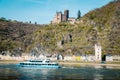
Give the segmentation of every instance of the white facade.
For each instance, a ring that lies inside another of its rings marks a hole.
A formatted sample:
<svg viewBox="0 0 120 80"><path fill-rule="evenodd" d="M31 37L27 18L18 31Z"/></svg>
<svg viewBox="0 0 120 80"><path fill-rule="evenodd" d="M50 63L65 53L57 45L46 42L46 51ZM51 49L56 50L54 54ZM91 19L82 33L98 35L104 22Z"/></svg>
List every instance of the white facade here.
<svg viewBox="0 0 120 80"><path fill-rule="evenodd" d="M70 17L72 18L68 18L68 20L71 24L75 24L76 20L77 19Z"/></svg>
<svg viewBox="0 0 120 80"><path fill-rule="evenodd" d="M113 60L113 56L111 55L107 55L106 58L106 62L112 62Z"/></svg>
<svg viewBox="0 0 120 80"><path fill-rule="evenodd" d="M113 61L116 62L120 62L120 55L113 55Z"/></svg>
<svg viewBox="0 0 120 80"><path fill-rule="evenodd" d="M100 44L95 44L95 57L96 61L101 61L102 56L101 52L102 54L102 50Z"/></svg>

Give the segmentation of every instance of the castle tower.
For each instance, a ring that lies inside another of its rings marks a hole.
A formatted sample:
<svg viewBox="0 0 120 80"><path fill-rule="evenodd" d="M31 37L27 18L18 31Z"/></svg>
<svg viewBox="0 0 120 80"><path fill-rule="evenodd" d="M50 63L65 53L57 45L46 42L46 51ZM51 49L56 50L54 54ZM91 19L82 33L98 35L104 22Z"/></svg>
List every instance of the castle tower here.
<svg viewBox="0 0 120 80"><path fill-rule="evenodd" d="M67 21L69 17L69 10L65 10L63 16L63 20L61 21Z"/></svg>
<svg viewBox="0 0 120 80"><path fill-rule="evenodd" d="M56 14L52 22L53 23L58 23L62 22L62 12L56 12Z"/></svg>
<svg viewBox="0 0 120 80"><path fill-rule="evenodd" d="M96 61L101 61L102 56L101 52L102 53L101 45L99 44L95 44L95 55Z"/></svg>
<svg viewBox="0 0 120 80"><path fill-rule="evenodd" d="M57 23L58 23L62 22L62 12L57 12Z"/></svg>

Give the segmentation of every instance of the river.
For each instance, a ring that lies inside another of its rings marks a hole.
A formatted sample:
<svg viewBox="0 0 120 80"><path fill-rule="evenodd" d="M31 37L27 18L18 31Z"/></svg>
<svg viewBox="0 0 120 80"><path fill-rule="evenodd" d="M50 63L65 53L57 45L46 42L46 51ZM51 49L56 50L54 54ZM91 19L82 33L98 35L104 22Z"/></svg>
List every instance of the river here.
<svg viewBox="0 0 120 80"><path fill-rule="evenodd" d="M15 64L0 64L0 80L71 80L80 79L78 80L85 79L98 80L105 79L110 80L108 79L119 80L120 78L120 69L119 67L105 66L79 66L81 65L77 66L71 66L73 65L68 66L64 65L62 66L64 67L56 69L52 68L34 68L20 67Z"/></svg>

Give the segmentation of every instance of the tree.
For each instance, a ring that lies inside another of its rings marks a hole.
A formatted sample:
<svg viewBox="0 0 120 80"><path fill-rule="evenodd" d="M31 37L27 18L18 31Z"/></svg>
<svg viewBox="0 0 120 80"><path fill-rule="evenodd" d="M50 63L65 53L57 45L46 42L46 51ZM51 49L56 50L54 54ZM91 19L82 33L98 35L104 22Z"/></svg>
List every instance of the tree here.
<svg viewBox="0 0 120 80"><path fill-rule="evenodd" d="M0 19L2 21L6 21L6 18L2 17Z"/></svg>
<svg viewBox="0 0 120 80"><path fill-rule="evenodd" d="M115 2L120 1L120 0L114 0Z"/></svg>
<svg viewBox="0 0 120 80"><path fill-rule="evenodd" d="M35 25L37 25L37 22L35 22Z"/></svg>
<svg viewBox="0 0 120 80"><path fill-rule="evenodd" d="M31 21L28 22L31 24Z"/></svg>
<svg viewBox="0 0 120 80"><path fill-rule="evenodd" d="M79 9L77 16L77 19L80 19L81 17L81 13Z"/></svg>

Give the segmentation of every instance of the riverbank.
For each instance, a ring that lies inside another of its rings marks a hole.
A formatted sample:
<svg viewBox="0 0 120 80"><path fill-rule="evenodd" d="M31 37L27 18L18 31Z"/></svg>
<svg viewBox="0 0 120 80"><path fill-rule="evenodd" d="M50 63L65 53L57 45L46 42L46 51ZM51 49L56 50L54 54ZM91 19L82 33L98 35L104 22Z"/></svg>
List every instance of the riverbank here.
<svg viewBox="0 0 120 80"><path fill-rule="evenodd" d="M22 61L12 60L0 60L0 64L16 64Z"/></svg>
<svg viewBox="0 0 120 80"><path fill-rule="evenodd" d="M118 63L111 62L107 63L102 63L96 62L98 63L94 62L57 62L61 65L69 65L67 66L71 65L82 66L114 66L112 67L116 66L120 66L120 62Z"/></svg>
<svg viewBox="0 0 120 80"><path fill-rule="evenodd" d="M73 65L74 66L114 66L112 67L116 66L120 66L120 62L109 62L105 63L95 62L86 62L72 61L56 61L54 62L58 62L59 65L64 65L69 66ZM23 61L11 60L0 60L0 64L16 64L21 62Z"/></svg>

